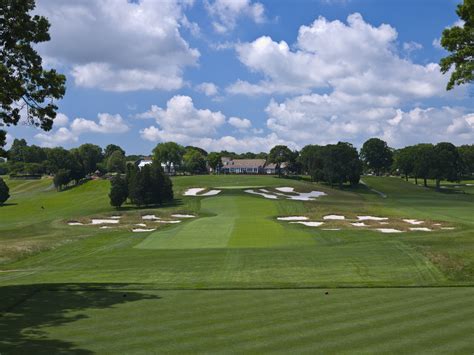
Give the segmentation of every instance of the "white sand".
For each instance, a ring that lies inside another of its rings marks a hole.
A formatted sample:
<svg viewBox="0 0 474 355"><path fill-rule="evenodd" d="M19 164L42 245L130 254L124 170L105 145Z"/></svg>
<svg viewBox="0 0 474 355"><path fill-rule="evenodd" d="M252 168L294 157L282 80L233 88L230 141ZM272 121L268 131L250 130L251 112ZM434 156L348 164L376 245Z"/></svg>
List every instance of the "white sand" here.
<svg viewBox="0 0 474 355"><path fill-rule="evenodd" d="M350 224L356 227L361 227L368 226L363 222L355 222L353 223Z"/></svg>
<svg viewBox="0 0 474 355"><path fill-rule="evenodd" d="M313 227L318 227L324 224L324 222L311 222L300 221L296 222L290 222L290 224L302 224L306 226Z"/></svg>
<svg viewBox="0 0 474 355"><path fill-rule="evenodd" d="M94 225L103 224L118 224L119 222L119 220L113 219L92 219L90 224Z"/></svg>
<svg viewBox="0 0 474 355"><path fill-rule="evenodd" d="M218 194L222 191L220 190L211 190L203 194L197 196L213 196Z"/></svg>
<svg viewBox="0 0 474 355"><path fill-rule="evenodd" d="M396 229L386 228L379 228L381 229L376 229L376 230L381 232L384 233L402 233L402 231Z"/></svg>
<svg viewBox="0 0 474 355"><path fill-rule="evenodd" d="M379 222L380 225L387 225L391 223L388 222Z"/></svg>
<svg viewBox="0 0 474 355"><path fill-rule="evenodd" d="M339 215L327 215L322 218L325 220L344 220L345 218L345 216Z"/></svg>
<svg viewBox="0 0 474 355"><path fill-rule="evenodd" d="M274 188L278 191L286 193L292 193L294 192L294 188L292 187L276 187L278 188Z"/></svg>
<svg viewBox="0 0 474 355"><path fill-rule="evenodd" d="M246 193L258 195L262 196L268 199L277 199L279 198L275 195L272 195L267 193L259 192L254 190L248 189L250 190L244 190Z"/></svg>
<svg viewBox="0 0 474 355"><path fill-rule="evenodd" d="M109 218L114 219L119 219L122 217L120 216L112 216Z"/></svg>
<svg viewBox="0 0 474 355"><path fill-rule="evenodd" d="M73 226L77 226L84 225L83 223L79 222L69 222L68 225Z"/></svg>
<svg viewBox="0 0 474 355"><path fill-rule="evenodd" d="M185 214L172 214L171 216L175 218L193 218L197 217L195 215Z"/></svg>
<svg viewBox="0 0 474 355"><path fill-rule="evenodd" d="M381 221L388 220L388 218L387 217L383 217L367 216L357 216L358 220L362 221L367 220Z"/></svg>
<svg viewBox="0 0 474 355"><path fill-rule="evenodd" d="M431 232L432 230L432 229L424 227L410 227L409 229L412 231L418 231Z"/></svg>
<svg viewBox="0 0 474 355"><path fill-rule="evenodd" d="M432 225L434 226L441 226L441 223L436 223L434 224Z"/></svg>
<svg viewBox="0 0 474 355"><path fill-rule="evenodd" d="M191 188L184 192L184 196L197 196L198 193L205 190L205 188Z"/></svg>
<svg viewBox="0 0 474 355"><path fill-rule="evenodd" d="M142 216L142 219L145 220L158 220L161 218L159 217L158 217L153 214L154 215L146 215Z"/></svg>
<svg viewBox="0 0 474 355"><path fill-rule="evenodd" d="M442 230L453 230L456 228L452 227L441 227Z"/></svg>
<svg viewBox="0 0 474 355"><path fill-rule="evenodd" d="M326 193L318 191L312 191L308 193L298 193L298 195L296 196L288 196L288 198L292 200L307 201L313 200L315 198L321 196L325 196L326 194Z"/></svg>
<svg viewBox="0 0 474 355"><path fill-rule="evenodd" d="M303 216L288 216L286 217L277 217L277 220L286 221L294 221L303 220L307 220L310 218Z"/></svg>
<svg viewBox="0 0 474 355"><path fill-rule="evenodd" d="M158 221L154 221L158 223L169 224L174 224L181 223L181 221L179 220L171 220L167 221L163 220L156 220Z"/></svg>
<svg viewBox="0 0 474 355"><path fill-rule="evenodd" d="M338 231L342 229L338 228L324 228L321 230L328 231Z"/></svg>
<svg viewBox="0 0 474 355"><path fill-rule="evenodd" d="M109 229L112 227L106 226L102 226L98 229Z"/></svg>
<svg viewBox="0 0 474 355"><path fill-rule="evenodd" d="M149 232L157 230L155 229L146 229L140 228L139 228L132 229L132 232Z"/></svg>
<svg viewBox="0 0 474 355"><path fill-rule="evenodd" d="M135 226L146 227L146 224L144 223L139 223L135 224Z"/></svg>
<svg viewBox="0 0 474 355"><path fill-rule="evenodd" d="M415 225L423 224L424 222L425 221L421 221L414 219L403 219L403 221L410 224Z"/></svg>

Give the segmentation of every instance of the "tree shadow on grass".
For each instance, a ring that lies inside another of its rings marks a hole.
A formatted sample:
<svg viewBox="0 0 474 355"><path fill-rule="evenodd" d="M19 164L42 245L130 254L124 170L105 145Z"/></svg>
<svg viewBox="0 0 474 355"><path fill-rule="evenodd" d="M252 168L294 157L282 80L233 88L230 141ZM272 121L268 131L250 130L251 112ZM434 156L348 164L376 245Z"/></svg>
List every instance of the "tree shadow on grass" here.
<svg viewBox="0 0 474 355"><path fill-rule="evenodd" d="M50 338L43 327L56 327L88 317L82 313L73 316L67 313L85 311L91 309L104 309L113 307L121 304L143 300L160 299L160 297L139 292L131 291L123 288L131 285L97 284L63 284L49 285L25 285L0 287L0 353L54 354L63 353L92 354L92 350L82 349L72 342ZM97 330L91 329L91 336Z"/></svg>
<svg viewBox="0 0 474 355"><path fill-rule="evenodd" d="M4 204L0 204L0 208L4 207L15 206L19 204L15 203L2 203Z"/></svg>

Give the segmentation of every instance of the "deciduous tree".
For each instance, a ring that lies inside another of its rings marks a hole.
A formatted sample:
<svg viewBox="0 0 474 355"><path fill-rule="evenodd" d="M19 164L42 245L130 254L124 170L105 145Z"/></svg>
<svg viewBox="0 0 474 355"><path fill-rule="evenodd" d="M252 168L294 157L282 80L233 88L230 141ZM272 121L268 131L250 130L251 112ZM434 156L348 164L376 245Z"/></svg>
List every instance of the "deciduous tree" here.
<svg viewBox="0 0 474 355"><path fill-rule="evenodd" d="M182 146L174 142L167 142L165 143L160 143L154 148L153 153L153 159L158 162L166 165L167 170L168 174L171 173L171 166L173 165L176 169L181 164L185 150Z"/></svg>
<svg viewBox="0 0 474 355"><path fill-rule="evenodd" d="M50 24L45 17L29 14L35 7L35 0L1 0L0 6L0 127L4 125L17 125L22 115L30 123L47 131L51 129L58 108L53 101L63 98L65 91L65 76L57 73L55 69L45 70L42 65L42 60L34 48L36 44L50 40L49 30ZM5 136L1 134L0 139L0 148L4 144Z"/></svg>
<svg viewBox="0 0 474 355"><path fill-rule="evenodd" d="M441 40L441 44L447 51L452 52L446 57L441 59L440 64L441 70L445 75L454 65L454 69L451 74L450 79L447 85L447 90L451 90L454 86L472 82L474 79L474 0L464 0L462 4L458 4L456 12L464 24L447 28L443 32Z"/></svg>
<svg viewBox="0 0 474 355"><path fill-rule="evenodd" d="M8 199L10 197L9 192L9 188L8 186L2 178L0 178L0 205L3 205Z"/></svg>
<svg viewBox="0 0 474 355"><path fill-rule="evenodd" d="M393 160L393 156L392 152L385 141L377 138L371 138L364 143L361 150L361 157L368 170L372 171L378 176L382 172L388 171L392 164Z"/></svg>
<svg viewBox="0 0 474 355"><path fill-rule="evenodd" d="M115 175L111 180L111 187L109 195L110 200L110 204L118 209L119 209L126 200L128 195L128 188L126 179L119 175Z"/></svg>

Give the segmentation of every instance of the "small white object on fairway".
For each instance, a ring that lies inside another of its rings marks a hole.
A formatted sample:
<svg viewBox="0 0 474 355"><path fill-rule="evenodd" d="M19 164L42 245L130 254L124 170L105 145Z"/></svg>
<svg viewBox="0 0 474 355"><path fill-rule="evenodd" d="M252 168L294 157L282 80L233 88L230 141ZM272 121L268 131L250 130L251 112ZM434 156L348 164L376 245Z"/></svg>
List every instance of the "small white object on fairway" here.
<svg viewBox="0 0 474 355"><path fill-rule="evenodd" d="M296 221L307 220L310 218L303 216L289 216L285 217L277 217L277 220L284 221Z"/></svg>
<svg viewBox="0 0 474 355"><path fill-rule="evenodd" d="M200 196L213 196L218 194L222 191L220 190L211 190L203 194L197 195Z"/></svg>
<svg viewBox="0 0 474 355"><path fill-rule="evenodd" d="M279 198L275 195L273 195L266 193L260 192L250 189L246 190L244 190L246 193L259 195L264 197L268 199L277 199Z"/></svg>
<svg viewBox="0 0 474 355"><path fill-rule="evenodd" d="M290 222L290 224L302 224L306 226L313 227L318 227L324 224L324 222L315 222L307 221L309 222L302 221L298 221L296 222Z"/></svg>
<svg viewBox="0 0 474 355"><path fill-rule="evenodd" d="M73 226L79 226L84 225L83 223L79 222L69 222L68 225Z"/></svg>
<svg viewBox="0 0 474 355"><path fill-rule="evenodd" d="M388 218L386 217L367 216L357 216L358 220L362 221L367 220L381 221L388 220Z"/></svg>
<svg viewBox="0 0 474 355"><path fill-rule="evenodd" d="M105 224L118 224L119 222L119 220L115 219L92 219L91 222L92 225Z"/></svg>
<svg viewBox="0 0 474 355"><path fill-rule="evenodd" d="M322 218L325 220L345 220L345 216L339 215L327 215Z"/></svg>
<svg viewBox="0 0 474 355"><path fill-rule="evenodd" d="M145 220L158 220L161 218L159 217L158 217L153 214L154 215L146 215L142 216L142 219Z"/></svg>
<svg viewBox="0 0 474 355"><path fill-rule="evenodd" d="M421 221L414 219L403 219L403 221L410 224L415 225L423 224L424 222L425 221Z"/></svg>
<svg viewBox="0 0 474 355"><path fill-rule="evenodd" d="M409 229L412 231L418 231L431 232L432 230L432 229L424 227L410 227Z"/></svg>
<svg viewBox="0 0 474 355"><path fill-rule="evenodd" d="M157 230L155 229L150 229L138 228L134 228L136 229L132 229L132 232L136 233L139 232L151 232Z"/></svg>
<svg viewBox="0 0 474 355"><path fill-rule="evenodd" d="M195 215L185 214L172 214L171 217L178 218L193 218L197 217Z"/></svg>
<svg viewBox="0 0 474 355"><path fill-rule="evenodd" d="M404 232L396 229L388 228L379 228L381 229L376 229L376 230L381 232L384 233L400 233Z"/></svg>
<svg viewBox="0 0 474 355"><path fill-rule="evenodd" d="M363 222L355 222L353 223L350 224L356 227L361 227L368 226Z"/></svg>

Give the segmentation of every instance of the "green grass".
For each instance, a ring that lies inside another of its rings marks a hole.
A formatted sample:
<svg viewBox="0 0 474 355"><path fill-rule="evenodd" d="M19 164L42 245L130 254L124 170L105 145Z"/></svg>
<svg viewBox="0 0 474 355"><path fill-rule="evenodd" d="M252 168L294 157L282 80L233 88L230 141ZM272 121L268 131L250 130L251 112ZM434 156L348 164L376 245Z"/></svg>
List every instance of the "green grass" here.
<svg viewBox="0 0 474 355"><path fill-rule="evenodd" d="M160 208L141 210L128 207L119 212L130 225L140 220L140 214L155 213L165 217L174 212L194 213L199 217L177 225L163 226L154 233L132 233L129 228L102 230L95 226L71 227L65 222L117 214L108 204L108 181L92 181L60 193L51 188L51 180L29 181L8 181L12 196L8 206L0 207L0 352L50 353L67 352L89 353L210 352L321 352L329 353L434 352L473 353L474 275L474 195L462 192L471 187L455 188L461 192L436 192L396 178L363 177L368 187L333 189L303 180L283 179L267 176L194 176L173 178L176 200L174 204ZM403 218L415 218L456 226L454 231L418 232L388 235L365 229L349 228L339 231L329 231L276 221L275 217L282 215L304 215L319 221L325 214L343 214L350 219L363 214L389 217L397 221ZM241 189L256 186L292 186L301 191L321 190L329 194L311 202L266 199L244 193ZM222 193L213 198L181 197L182 192L189 187L222 188ZM386 199L369 189L382 192Z"/></svg>

